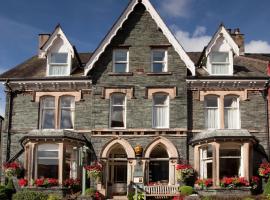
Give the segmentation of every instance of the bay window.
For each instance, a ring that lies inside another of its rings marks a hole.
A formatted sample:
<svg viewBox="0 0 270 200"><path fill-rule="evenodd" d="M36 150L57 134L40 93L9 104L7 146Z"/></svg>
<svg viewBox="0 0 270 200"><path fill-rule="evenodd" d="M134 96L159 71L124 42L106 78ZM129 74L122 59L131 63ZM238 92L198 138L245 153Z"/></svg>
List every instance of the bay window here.
<svg viewBox="0 0 270 200"><path fill-rule="evenodd" d="M152 124L153 128L169 128L169 96L165 93L157 93L153 95L153 99L152 118Z"/></svg>
<svg viewBox="0 0 270 200"><path fill-rule="evenodd" d="M230 74L230 67L229 56L229 52L212 52L211 55L211 74L214 75L226 75Z"/></svg>
<svg viewBox="0 0 270 200"><path fill-rule="evenodd" d="M55 97L50 96L46 96L41 98L40 109L40 118L41 126L40 124L41 129L54 129L55 127Z"/></svg>
<svg viewBox="0 0 270 200"><path fill-rule="evenodd" d="M161 49L156 49L152 50L152 72L154 73L158 73L167 72L167 50Z"/></svg>
<svg viewBox="0 0 270 200"><path fill-rule="evenodd" d="M201 162L200 169L200 174L201 178L205 179L212 178L213 158L213 152L212 145L206 145L208 146L203 146L200 150L200 164Z"/></svg>
<svg viewBox="0 0 270 200"><path fill-rule="evenodd" d="M126 49L116 49L118 50L114 50L113 55L113 72L118 73L123 73L128 72L129 68L128 70L129 60L129 51Z"/></svg>
<svg viewBox="0 0 270 200"><path fill-rule="evenodd" d="M225 128L230 129L236 129L240 128L239 125L240 124L239 119L239 105L238 98L234 96L225 96L224 99L224 112Z"/></svg>
<svg viewBox="0 0 270 200"><path fill-rule="evenodd" d="M208 95L205 99L205 127L209 129L218 129L219 127L219 111L218 107L219 107L218 97L213 95Z"/></svg>
<svg viewBox="0 0 270 200"><path fill-rule="evenodd" d="M36 169L37 169L36 173L37 173L36 177L39 178L54 178L58 179L58 175L59 157L59 152L58 154L59 145L57 144L40 144L42 145L38 145L37 152Z"/></svg>
<svg viewBox="0 0 270 200"><path fill-rule="evenodd" d="M111 97L110 102L111 100L110 107L111 105L110 112L110 127L113 128L125 128L126 124L126 98L125 94L119 93L115 93L111 95Z"/></svg>
<svg viewBox="0 0 270 200"><path fill-rule="evenodd" d="M65 76L69 75L70 71L70 69L68 61L68 53L51 53L49 59L48 67L49 65L48 74L50 76Z"/></svg>

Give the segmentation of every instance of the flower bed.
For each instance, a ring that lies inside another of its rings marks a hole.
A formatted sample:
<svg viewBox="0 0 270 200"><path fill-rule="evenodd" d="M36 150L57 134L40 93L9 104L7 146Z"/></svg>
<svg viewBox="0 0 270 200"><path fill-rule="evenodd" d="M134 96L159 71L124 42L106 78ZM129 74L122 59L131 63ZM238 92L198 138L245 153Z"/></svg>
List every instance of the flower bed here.
<svg viewBox="0 0 270 200"><path fill-rule="evenodd" d="M249 182L243 177L224 177L222 180L221 178L220 185L223 189L224 188L232 189L242 187L247 187L249 186Z"/></svg>
<svg viewBox="0 0 270 200"><path fill-rule="evenodd" d="M211 179L198 179L195 183L195 187L201 189L205 189L210 187L213 186L213 180Z"/></svg>
<svg viewBox="0 0 270 200"><path fill-rule="evenodd" d="M58 179L50 178L39 178L34 181L34 185L38 187L54 187L59 185Z"/></svg>

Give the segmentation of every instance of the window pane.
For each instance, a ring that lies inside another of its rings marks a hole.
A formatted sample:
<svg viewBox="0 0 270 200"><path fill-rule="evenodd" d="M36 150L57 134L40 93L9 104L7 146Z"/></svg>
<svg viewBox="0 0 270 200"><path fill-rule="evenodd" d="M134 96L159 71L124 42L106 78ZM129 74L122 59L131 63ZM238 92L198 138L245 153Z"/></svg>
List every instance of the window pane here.
<svg viewBox="0 0 270 200"><path fill-rule="evenodd" d="M125 95L123 94L113 94L112 99L112 104L115 105L124 105L125 97Z"/></svg>
<svg viewBox="0 0 270 200"><path fill-rule="evenodd" d="M229 62L229 53L227 52L213 52L212 55L212 62Z"/></svg>
<svg viewBox="0 0 270 200"><path fill-rule="evenodd" d="M156 61L165 61L165 51L159 50L161 51L155 51L151 52L153 53L153 59L154 63Z"/></svg>
<svg viewBox="0 0 270 200"><path fill-rule="evenodd" d="M118 73L127 72L127 63L115 63L114 70L114 72Z"/></svg>
<svg viewBox="0 0 270 200"><path fill-rule="evenodd" d="M44 177L45 178L58 178L58 151L54 151L52 150L58 149L58 145L52 144L46 144L38 146L37 159L37 174L38 178Z"/></svg>
<svg viewBox="0 0 270 200"><path fill-rule="evenodd" d="M164 68L164 63L153 63L153 72L155 73L164 72L165 71Z"/></svg>
<svg viewBox="0 0 270 200"><path fill-rule="evenodd" d="M116 107L112 107L111 120L111 127L124 127L124 108L121 106L116 106L118 107L114 106Z"/></svg>
<svg viewBox="0 0 270 200"><path fill-rule="evenodd" d="M67 63L68 54L66 53L52 53L51 56L51 63Z"/></svg>
<svg viewBox="0 0 270 200"><path fill-rule="evenodd" d="M43 108L54 108L55 106L55 98L53 97L43 97L41 101Z"/></svg>
<svg viewBox="0 0 270 200"><path fill-rule="evenodd" d="M68 108L66 107L70 108L74 107L74 97L68 96L62 96L61 99L61 105L62 109L64 107Z"/></svg>
<svg viewBox="0 0 270 200"><path fill-rule="evenodd" d="M206 162L207 173L207 177L204 178L212 178L212 162L208 162L207 164Z"/></svg>
<svg viewBox="0 0 270 200"><path fill-rule="evenodd" d="M114 53L115 58L114 56L114 58L115 62L120 61L127 61L127 55L128 51L126 50L115 50Z"/></svg>
<svg viewBox="0 0 270 200"><path fill-rule="evenodd" d="M73 129L74 120L73 119L74 112L69 109L62 109L61 112L61 129Z"/></svg>
<svg viewBox="0 0 270 200"><path fill-rule="evenodd" d="M227 177L231 177L238 176L240 175L239 171L240 167L240 158L220 158L220 178Z"/></svg>
<svg viewBox="0 0 270 200"><path fill-rule="evenodd" d="M241 156L241 152L240 149L222 149L220 152L220 157L227 156Z"/></svg>
<svg viewBox="0 0 270 200"><path fill-rule="evenodd" d="M157 105L166 105L166 103L168 96L164 94L155 94L154 97L154 104Z"/></svg>
<svg viewBox="0 0 270 200"><path fill-rule="evenodd" d="M117 164L122 162L117 162L115 163L114 172L114 182L117 183L126 183L127 181L127 167L126 163L123 165L119 165Z"/></svg>
<svg viewBox="0 0 270 200"><path fill-rule="evenodd" d="M224 112L225 128L232 129L236 129L240 127L239 123L239 116L238 101L236 97L226 96L224 99Z"/></svg>
<svg viewBox="0 0 270 200"><path fill-rule="evenodd" d="M49 75L58 76L68 75L68 69L69 69L67 65L62 66L56 65L50 65L49 70Z"/></svg>
<svg viewBox="0 0 270 200"><path fill-rule="evenodd" d="M212 64L212 74L228 74L229 72L229 65L225 64Z"/></svg>
<svg viewBox="0 0 270 200"><path fill-rule="evenodd" d="M149 181L152 182L156 182L161 181L167 183L168 183L169 177L169 162L167 161L150 161L149 166Z"/></svg>
<svg viewBox="0 0 270 200"><path fill-rule="evenodd" d="M44 129L51 129L55 128L55 110L47 110L43 109L42 114L42 126L40 126Z"/></svg>
<svg viewBox="0 0 270 200"><path fill-rule="evenodd" d="M237 98L235 97L229 96L225 96L224 101L224 107L232 107L237 108Z"/></svg>
<svg viewBox="0 0 270 200"><path fill-rule="evenodd" d="M206 107L218 107L218 97L214 96L208 96L205 98L206 102Z"/></svg>

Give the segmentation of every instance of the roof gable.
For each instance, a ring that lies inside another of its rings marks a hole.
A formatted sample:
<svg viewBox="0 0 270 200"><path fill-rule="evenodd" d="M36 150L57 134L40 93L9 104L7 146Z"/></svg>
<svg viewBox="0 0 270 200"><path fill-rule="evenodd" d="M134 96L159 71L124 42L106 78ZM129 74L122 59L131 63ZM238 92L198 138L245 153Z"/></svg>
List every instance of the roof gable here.
<svg viewBox="0 0 270 200"><path fill-rule="evenodd" d="M54 43L55 45L60 39L64 45L66 45L67 48L71 54L72 57L74 57L74 49L73 47L67 38L60 25L57 25L54 31L49 38L45 43L40 49L39 58L45 58L49 50L54 47Z"/></svg>
<svg viewBox="0 0 270 200"><path fill-rule="evenodd" d="M219 28L210 41L207 46L205 50L205 56L207 57L212 50L212 49L215 45L221 38L221 36L223 40L224 39L231 48L235 55L236 54L238 57L240 53L238 45L235 42L231 36L227 31L223 24L221 24Z"/></svg>
<svg viewBox="0 0 270 200"><path fill-rule="evenodd" d="M89 61L86 65L84 74L87 75L92 68L93 68L95 64L98 60L100 56L105 50L105 49L110 43L119 30L127 19L138 3L142 3L146 8L146 9L150 14L168 40L172 45L189 70L191 71L192 75L195 75L195 68L194 64L177 40L169 29L159 15L155 9L152 5L149 0L132 0L129 4L126 9L119 18L108 33L95 51L93 55Z"/></svg>

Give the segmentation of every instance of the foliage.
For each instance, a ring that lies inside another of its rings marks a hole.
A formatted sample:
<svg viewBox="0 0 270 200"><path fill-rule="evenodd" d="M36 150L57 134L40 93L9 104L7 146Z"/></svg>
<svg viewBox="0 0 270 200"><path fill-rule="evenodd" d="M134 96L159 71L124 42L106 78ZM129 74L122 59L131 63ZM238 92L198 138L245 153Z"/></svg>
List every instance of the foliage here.
<svg viewBox="0 0 270 200"><path fill-rule="evenodd" d="M53 194L51 194L49 195L47 200L61 200L62 198L57 195Z"/></svg>
<svg viewBox="0 0 270 200"><path fill-rule="evenodd" d="M14 162L8 163L9 162L3 164L3 166L4 172L6 177L18 176L21 172L23 169L22 165L18 162Z"/></svg>
<svg viewBox="0 0 270 200"><path fill-rule="evenodd" d="M196 180L195 185L201 189L207 188L212 186L213 184L213 180L211 179L197 179L197 182Z"/></svg>
<svg viewBox="0 0 270 200"><path fill-rule="evenodd" d="M79 179L74 179L70 178L72 179L67 179L63 182L63 186L68 188L72 190L71 191L72 193L76 193L76 192L80 191L81 187L81 183Z"/></svg>
<svg viewBox="0 0 270 200"><path fill-rule="evenodd" d="M58 186L59 182L58 184L58 179L50 178L39 178L34 181L34 185L38 187L51 187Z"/></svg>
<svg viewBox="0 0 270 200"><path fill-rule="evenodd" d="M252 176L251 180L250 181L250 185L254 191L255 190L258 188L259 182L260 181L259 177L255 176Z"/></svg>
<svg viewBox="0 0 270 200"><path fill-rule="evenodd" d="M10 198L11 198L13 193L15 193L15 190L14 185L11 177L10 179L9 177L7 185L5 187L6 191L6 195Z"/></svg>
<svg viewBox="0 0 270 200"><path fill-rule="evenodd" d="M265 185L263 194L266 195L270 195L270 180L269 178L266 185Z"/></svg>
<svg viewBox="0 0 270 200"><path fill-rule="evenodd" d="M5 186L1 185L0 186L0 200L4 200L8 199L6 188Z"/></svg>
<svg viewBox="0 0 270 200"><path fill-rule="evenodd" d="M85 166L86 171L87 169L87 174L90 179L92 177L95 181L99 181L100 177L101 179L102 171L102 164L100 162L96 161L93 161L95 162L91 165Z"/></svg>
<svg viewBox="0 0 270 200"><path fill-rule="evenodd" d="M188 196L192 194L193 192L193 188L190 186L181 186L180 188L179 186L179 191L181 195Z"/></svg>
<svg viewBox="0 0 270 200"><path fill-rule="evenodd" d="M85 194L87 196L94 196L94 195L96 191L94 188L90 187L91 188L86 189Z"/></svg>
<svg viewBox="0 0 270 200"><path fill-rule="evenodd" d="M137 193L137 197L136 199L136 194L133 195L133 200L144 200L144 193L140 192Z"/></svg>
<svg viewBox="0 0 270 200"><path fill-rule="evenodd" d="M224 188L228 188L233 189L233 188L242 187L249 186L249 182L243 177L224 177L220 182L220 186Z"/></svg>
<svg viewBox="0 0 270 200"><path fill-rule="evenodd" d="M48 199L48 195L40 192L38 192L27 190L24 190L20 191L13 195L12 200L46 200Z"/></svg>
<svg viewBox="0 0 270 200"><path fill-rule="evenodd" d="M186 182L187 180L188 179L192 177L194 177L195 173L195 171L192 167L191 165L183 164L177 164L176 168L177 172L177 177L178 181L181 181Z"/></svg>
<svg viewBox="0 0 270 200"><path fill-rule="evenodd" d="M18 183L20 187L24 187L27 186L28 182L27 179L22 178L18 180Z"/></svg>
<svg viewBox="0 0 270 200"><path fill-rule="evenodd" d="M263 177L264 178L268 178L270 174L270 163L265 161L264 162L260 164L260 166L258 170L259 175Z"/></svg>

